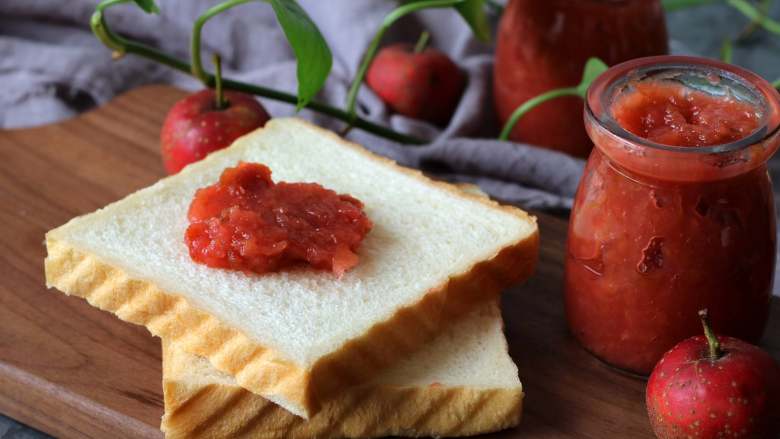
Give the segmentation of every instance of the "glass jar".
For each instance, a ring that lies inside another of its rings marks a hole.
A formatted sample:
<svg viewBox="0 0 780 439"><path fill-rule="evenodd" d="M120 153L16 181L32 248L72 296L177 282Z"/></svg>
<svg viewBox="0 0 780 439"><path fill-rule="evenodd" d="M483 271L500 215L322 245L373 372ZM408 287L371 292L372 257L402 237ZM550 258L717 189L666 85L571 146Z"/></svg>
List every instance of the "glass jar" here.
<svg viewBox="0 0 780 439"><path fill-rule="evenodd" d="M774 273L776 248L775 215L772 188L765 163L780 145L780 97L775 89L759 76L732 65L697 58L667 56L638 59L611 68L593 83L586 98L585 127L595 146L590 156L576 196L570 222L565 267L565 300L569 328L586 349L611 365L640 374L648 374L664 352L683 339L701 332L697 310L708 308L715 331L756 343L761 336L768 317ZM641 80L669 80L716 97L729 93L736 99L752 104L760 116L759 128L749 135L732 143L702 147L663 146L628 132L615 121L610 111L615 99Z"/></svg>
<svg viewBox="0 0 780 439"><path fill-rule="evenodd" d="M664 11L659 0L511 0L503 12L498 30L494 74L494 102L501 124L505 123L513 111L526 100L551 89L573 86L579 83L585 63L589 57L598 57L609 65L640 57L668 53L668 41ZM544 103L523 117L514 128L510 136L512 140L544 146L586 158L592 146L581 124L583 107L582 100L576 97L566 97Z"/></svg>

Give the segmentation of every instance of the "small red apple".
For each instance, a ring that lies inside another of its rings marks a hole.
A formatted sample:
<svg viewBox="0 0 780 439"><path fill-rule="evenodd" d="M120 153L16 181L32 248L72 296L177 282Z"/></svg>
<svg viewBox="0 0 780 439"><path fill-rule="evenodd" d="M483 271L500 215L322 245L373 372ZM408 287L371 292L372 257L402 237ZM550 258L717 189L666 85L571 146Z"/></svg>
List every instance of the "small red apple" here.
<svg viewBox="0 0 780 439"><path fill-rule="evenodd" d="M693 438L777 438L780 433L780 365L766 352L755 346L731 337L715 336L708 324L706 310L700 312L706 336L696 336L683 341L667 352L655 367L649 379L646 394L647 409L654 432L660 439Z"/></svg>
<svg viewBox="0 0 780 439"><path fill-rule="evenodd" d="M262 105L252 95L228 91L224 93L223 103L218 108L216 91L207 89L190 95L177 102L168 113L164 122L161 133L161 150L164 164L168 174L175 174L188 164L200 160L213 151L227 147L238 137L264 125L270 117Z"/></svg>
<svg viewBox="0 0 780 439"><path fill-rule="evenodd" d="M466 76L446 54L432 48L416 49L410 44L396 44L381 49L371 64L367 73L367 84L388 106L398 113L412 118L425 120L440 125L446 124L452 115L465 88Z"/></svg>

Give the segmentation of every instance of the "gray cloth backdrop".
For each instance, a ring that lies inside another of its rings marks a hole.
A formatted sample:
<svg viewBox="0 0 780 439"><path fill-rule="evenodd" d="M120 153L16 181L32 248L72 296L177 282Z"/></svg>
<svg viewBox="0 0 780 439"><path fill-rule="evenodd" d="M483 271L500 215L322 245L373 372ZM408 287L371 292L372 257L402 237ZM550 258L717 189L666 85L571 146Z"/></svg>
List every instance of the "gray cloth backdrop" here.
<svg viewBox="0 0 780 439"><path fill-rule="evenodd" d="M498 129L491 102L491 46L477 42L461 18L450 9L423 11L396 24L386 41L414 41L424 28L432 33L432 44L450 54L470 77L467 88L450 124L444 129L390 113L377 97L364 86L357 100L365 117L432 141L425 147L407 147L380 139L355 129L349 137L403 164L420 168L445 179L477 183L494 197L530 208L544 210L569 209L584 162L544 149L493 140ZM13 128L57 121L110 100L113 96L141 84L166 82L193 90L201 86L190 77L132 55L112 62L108 51L91 34L86 24L94 8L95 0L5 0L0 3L0 127ZM224 60L226 76L295 92L295 60L269 7L258 3L241 6L213 19L204 30L203 53L219 52ZM341 107L362 55L379 22L397 3L391 0L302 1L331 46L334 56L334 69L319 99ZM115 30L186 58L189 32L193 19L215 1L201 0L162 0L160 16L148 15L131 5L115 8L108 17ZM729 17L729 10L714 7L689 20L697 26L676 26L673 19L674 52L687 52L677 40L683 41L697 53L711 54L720 42L721 33L704 38L719 20L718 29L732 29L742 25L740 18ZM777 73L780 69L763 65L765 51L756 44L745 55L743 64L768 74ZM291 115L295 110L291 106L270 100L262 100L273 116ZM305 110L300 116L337 130L341 123Z"/></svg>
<svg viewBox="0 0 780 439"><path fill-rule="evenodd" d="M500 199L538 209L570 208L583 162L547 150L473 138L495 137L497 130L491 102L491 46L477 43L463 20L452 9L424 11L397 24L388 35L387 41L415 41L423 29L431 31L433 44L451 55L469 76L468 86L450 124L443 129L390 113L380 100L364 86L357 100L365 117L432 141L430 146L411 148L388 142L355 129L349 137L403 164L426 169L451 180L475 182ZM1 1L0 5L0 78L5 86L0 90L0 126L15 127L54 122L109 100L117 94L141 84L165 82L193 90L201 86L192 78L132 55L115 62L85 26L96 4L93 0L72 0L65 2L46 0ZM211 20L204 30L203 53L218 52L222 56L226 76L293 92L296 88L295 60L269 6L254 2L234 9ZM333 50L333 71L319 99L341 107L362 55L382 18L397 5L392 1L327 1L303 1ZM146 15L133 5L115 8L108 17L117 31L185 57L188 53L188 36L193 19L215 1L167 0L161 2L162 16ZM273 116L293 115L294 107L271 100L262 100ZM330 128L339 128L341 123L305 110L300 115Z"/></svg>
<svg viewBox="0 0 780 439"><path fill-rule="evenodd" d="M432 140L431 145L407 148L353 129L349 137L384 155L448 180L474 182L496 198L536 209L564 212L569 208L583 167L583 161L536 147L492 140L498 131L491 103L491 46L478 43L458 15L448 9L420 12L399 22L389 34L386 40L414 42L424 28L432 33L432 44L450 54L469 76L468 86L450 124L443 129L389 113L376 96L364 86L358 100L364 116L402 131ZM104 103L117 94L147 83L170 83L190 90L201 87L193 79L132 55L113 62L109 52L90 33L87 24L96 0L1 0L0 9L0 128L14 128L55 122ZM204 53L218 52L223 57L225 76L295 92L295 61L268 5L253 3L239 7L212 20L204 29ZM341 107L350 80L354 76L361 55L382 18L398 3L384 0L302 0L302 4L319 25L334 54L334 69L319 99ZM186 58L190 28L195 17L216 1L196 0L161 0L162 16L149 16L132 6L116 7L109 15L110 24L118 31ZM743 18L725 6L710 6L668 15L673 52L717 56L723 37L737 35L746 23ZM760 31L737 47L734 61L771 79L780 78L780 41ZM43 437L0 416L0 439ZM270 100L262 100L273 116L293 115L293 107ZM337 130L341 124L305 110L301 116ZM780 161L774 159L769 166L776 182L780 179Z"/></svg>

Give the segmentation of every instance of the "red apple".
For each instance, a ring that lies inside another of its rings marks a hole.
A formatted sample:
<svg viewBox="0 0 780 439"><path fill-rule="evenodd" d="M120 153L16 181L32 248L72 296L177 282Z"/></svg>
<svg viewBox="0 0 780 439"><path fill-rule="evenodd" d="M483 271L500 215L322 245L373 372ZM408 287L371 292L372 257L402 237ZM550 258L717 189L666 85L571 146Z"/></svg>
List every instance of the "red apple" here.
<svg viewBox="0 0 780 439"><path fill-rule="evenodd" d="M207 89L190 95L177 102L168 113L164 122L161 133L161 150L164 164L168 174L175 174L188 164L200 160L213 151L227 147L237 138L264 125L270 117L262 105L251 95L237 92L225 91L222 108L217 108L216 91Z"/></svg>
<svg viewBox="0 0 780 439"><path fill-rule="evenodd" d="M371 64L367 73L367 84L388 106L398 113L412 118L425 120L440 125L446 124L452 115L465 88L466 78L464 74L446 54L432 48L416 51L410 44L396 44L381 49Z"/></svg>
<svg viewBox="0 0 780 439"><path fill-rule="evenodd" d="M654 432L660 439L687 438L777 438L780 433L780 365L766 352L755 346L734 338L714 335L708 325L706 311L701 311L705 336L696 336L683 341L666 353L656 366L649 379L646 395L647 409Z"/></svg>

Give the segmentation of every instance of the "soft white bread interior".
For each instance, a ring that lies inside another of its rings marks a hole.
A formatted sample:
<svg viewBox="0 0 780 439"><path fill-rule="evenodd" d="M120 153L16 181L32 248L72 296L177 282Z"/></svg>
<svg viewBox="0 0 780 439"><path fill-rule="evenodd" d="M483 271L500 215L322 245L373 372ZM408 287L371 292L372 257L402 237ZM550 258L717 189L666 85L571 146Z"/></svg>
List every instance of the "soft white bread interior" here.
<svg viewBox="0 0 780 439"><path fill-rule="evenodd" d="M453 325L415 354L391 367L367 383L350 389L324 404L321 410L307 421L240 387L232 377L216 370L204 358L192 355L176 347L175 343L163 342L163 383L165 406L161 427L167 438L257 437L270 438L360 438L390 436L460 436L496 431L516 425L520 419L523 395L516 367L508 354L498 305L494 302L485 304Z"/></svg>
<svg viewBox="0 0 780 439"><path fill-rule="evenodd" d="M154 334L173 341L188 352L207 357L216 368L234 376L240 385L269 399L300 416L311 416L320 404L348 385L363 382L433 338L448 322L482 302L495 298L504 287L527 278L534 269L538 251L538 233L535 219L516 208L502 206L480 196L466 194L448 184L430 181L418 172L400 167L330 132L296 119L273 119L265 127L239 139L229 148L215 153L174 175L93 213L75 219L47 234L46 284L87 299L93 305L112 312L124 320L144 325ZM241 160L269 165L275 181L314 182L361 199L374 227L359 248L360 263L341 278L327 272L304 269L260 275L210 268L193 262L184 243L188 207L197 189L214 183L225 168L236 165Z"/></svg>

